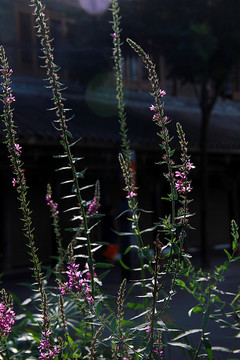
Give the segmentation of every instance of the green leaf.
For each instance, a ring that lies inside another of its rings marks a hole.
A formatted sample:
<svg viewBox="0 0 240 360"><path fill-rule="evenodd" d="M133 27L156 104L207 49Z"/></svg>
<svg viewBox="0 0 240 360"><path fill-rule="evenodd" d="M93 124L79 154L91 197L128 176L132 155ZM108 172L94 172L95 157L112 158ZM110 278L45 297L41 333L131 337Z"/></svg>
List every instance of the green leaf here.
<svg viewBox="0 0 240 360"><path fill-rule="evenodd" d="M123 215L129 213L129 215L131 211L128 209L126 210L125 210L118 215L115 219L117 220L118 219Z"/></svg>
<svg viewBox="0 0 240 360"><path fill-rule="evenodd" d="M225 248L224 251L226 254L229 260L230 262L232 257L230 254Z"/></svg>
<svg viewBox="0 0 240 360"><path fill-rule="evenodd" d="M62 182L59 184L63 185L71 183L73 183L73 180L67 180Z"/></svg>
<svg viewBox="0 0 240 360"><path fill-rule="evenodd" d="M193 329L186 331L174 338L172 341L175 341L180 339L186 336L197 333L197 332L201 332L203 330L201 329Z"/></svg>
<svg viewBox="0 0 240 360"><path fill-rule="evenodd" d="M153 347L153 339L151 336L148 342L145 350L144 355L145 356L149 355L149 354L151 351Z"/></svg>
<svg viewBox="0 0 240 360"><path fill-rule="evenodd" d="M74 343L73 339L69 336L68 337L68 341L70 345L73 345Z"/></svg>
<svg viewBox="0 0 240 360"><path fill-rule="evenodd" d="M76 175L77 178L84 178L84 175L87 169L86 167L85 169L80 172L77 172Z"/></svg>
<svg viewBox="0 0 240 360"><path fill-rule="evenodd" d="M96 314L97 316L101 313L102 309L102 305L100 301L97 305L96 310Z"/></svg>
<svg viewBox="0 0 240 360"><path fill-rule="evenodd" d="M80 208L78 207L71 207L73 208L69 208L63 211L63 213L66 213L72 211L78 210L79 212Z"/></svg>
<svg viewBox="0 0 240 360"><path fill-rule="evenodd" d="M199 306L196 306L192 308L188 311L189 318L191 316L192 312L197 313L203 313L203 309Z"/></svg>
<svg viewBox="0 0 240 360"><path fill-rule="evenodd" d="M113 264L108 263L104 263L100 262L98 263L96 263L95 266L97 268L106 268L113 267Z"/></svg>
<svg viewBox="0 0 240 360"><path fill-rule="evenodd" d="M117 323L116 318L113 318L110 325L110 328L113 333L115 333L117 328Z"/></svg>
<svg viewBox="0 0 240 360"><path fill-rule="evenodd" d="M176 279L175 282L181 289L186 289L187 288L185 282L184 281L180 279Z"/></svg>
<svg viewBox="0 0 240 360"><path fill-rule="evenodd" d="M125 250L124 255L125 255L132 249L137 249L138 251L139 247L136 245L131 245Z"/></svg>
<svg viewBox="0 0 240 360"><path fill-rule="evenodd" d="M131 327L135 325L135 322L128 320L122 320L121 322L121 326L124 327Z"/></svg>
<svg viewBox="0 0 240 360"><path fill-rule="evenodd" d="M154 226L150 228L145 229L140 232L140 234L145 234L143 233L151 232L157 228L159 226L157 225Z"/></svg>
<svg viewBox="0 0 240 360"><path fill-rule="evenodd" d="M239 260L240 258L240 256L239 256L232 258L232 260L230 261L234 262Z"/></svg>
<svg viewBox="0 0 240 360"><path fill-rule="evenodd" d="M98 275L98 278L100 281L109 274L111 270L108 270Z"/></svg>
<svg viewBox="0 0 240 360"><path fill-rule="evenodd" d="M203 341L208 357L209 360L213 360L213 357L211 345L208 339L206 338L204 338Z"/></svg>
<svg viewBox="0 0 240 360"><path fill-rule="evenodd" d="M63 155L53 155L53 158L59 159L58 158L60 159L61 158L67 158L67 155L65 154Z"/></svg>
<svg viewBox="0 0 240 360"><path fill-rule="evenodd" d="M152 262L153 260L152 256L149 250L149 247L146 247L142 249L144 255L149 262Z"/></svg>
<svg viewBox="0 0 240 360"><path fill-rule="evenodd" d="M91 184L80 188L80 192L81 191L91 188L95 186L94 184Z"/></svg>
<svg viewBox="0 0 240 360"><path fill-rule="evenodd" d="M66 133L68 137L72 138L73 137L70 131L68 130L66 130Z"/></svg>
<svg viewBox="0 0 240 360"><path fill-rule="evenodd" d="M132 309L137 310L145 308L144 307L144 305L143 304L131 303L127 303L127 306Z"/></svg>
<svg viewBox="0 0 240 360"><path fill-rule="evenodd" d="M173 201L169 198L163 197L160 199L168 201Z"/></svg>
<svg viewBox="0 0 240 360"><path fill-rule="evenodd" d="M194 349L189 345L184 343L178 342L168 342L169 345L180 347L189 351L193 351Z"/></svg>
<svg viewBox="0 0 240 360"><path fill-rule="evenodd" d="M212 349L213 351L217 351L228 352L228 354L231 350L227 348L218 346L213 346ZM230 359L228 360L232 360L234 359Z"/></svg>
<svg viewBox="0 0 240 360"><path fill-rule="evenodd" d="M168 331L168 329L166 325L162 320L158 320L157 323L156 329L159 331Z"/></svg>
<svg viewBox="0 0 240 360"><path fill-rule="evenodd" d="M88 266L90 273L93 273L93 259L89 257L88 262Z"/></svg>
<svg viewBox="0 0 240 360"><path fill-rule="evenodd" d="M172 247L175 254L179 254L180 252L180 248L174 243L172 243Z"/></svg>
<svg viewBox="0 0 240 360"><path fill-rule="evenodd" d="M70 194L72 195L67 195L60 198L62 199L66 199L76 197L76 194Z"/></svg>
<svg viewBox="0 0 240 360"><path fill-rule="evenodd" d="M121 232L115 231L113 228L112 230L113 232L119 236L136 236L134 232Z"/></svg>
<svg viewBox="0 0 240 360"><path fill-rule="evenodd" d="M57 171L55 172L66 170L71 170L71 167L67 166L66 167L62 167L54 170Z"/></svg>
<svg viewBox="0 0 240 360"><path fill-rule="evenodd" d="M214 301L219 302L217 303L222 303L222 300L216 295L213 296Z"/></svg>
<svg viewBox="0 0 240 360"><path fill-rule="evenodd" d="M147 314L148 312L149 314L149 310L147 310L135 316L130 319L131 321L143 316Z"/></svg>
<svg viewBox="0 0 240 360"><path fill-rule="evenodd" d="M74 142L69 145L71 147L72 147L76 144L82 139L80 138L78 139Z"/></svg>
<svg viewBox="0 0 240 360"><path fill-rule="evenodd" d="M207 325L210 313L210 312L209 305L204 313L203 320L203 329L205 332L206 325Z"/></svg>
<svg viewBox="0 0 240 360"><path fill-rule="evenodd" d="M67 146L64 140L60 140L60 144L63 146L64 150L67 150Z"/></svg>
<svg viewBox="0 0 240 360"><path fill-rule="evenodd" d="M124 269L129 270L131 270L131 268L126 265L122 260L121 258L120 261L119 259L120 263Z"/></svg>

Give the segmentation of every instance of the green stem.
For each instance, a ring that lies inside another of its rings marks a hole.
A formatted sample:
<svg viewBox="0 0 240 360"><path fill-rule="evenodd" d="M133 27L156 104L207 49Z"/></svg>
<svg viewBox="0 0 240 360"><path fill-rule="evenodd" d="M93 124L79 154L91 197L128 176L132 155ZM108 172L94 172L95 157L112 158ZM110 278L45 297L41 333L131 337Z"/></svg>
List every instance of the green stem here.
<svg viewBox="0 0 240 360"><path fill-rule="evenodd" d="M56 112L61 132L62 132L61 138L62 138L61 142L65 150L72 173L73 177L73 183L75 187L76 195L80 209L81 215L83 219L83 227L86 240L87 249L89 261L90 265L89 268L91 275L92 296L94 299L95 293L94 273L93 268L93 257L91 249L90 232L88 227L87 218L79 186L77 173L70 147L69 140L69 132L66 124L65 111L63 102L61 94L61 86L58 80L57 71L57 67L54 62L53 51L48 35L49 30L48 28L43 10L44 10L42 3L38 0L31 0L35 7L35 12L36 20L38 31L38 36L40 36L45 60L45 66L47 70L47 74L49 78L49 82L53 93L53 100L56 107Z"/></svg>
<svg viewBox="0 0 240 360"><path fill-rule="evenodd" d="M197 350L195 356L194 360L197 360L202 346L202 344L204 340L205 335L205 331L207 324L208 320L208 318L204 324L203 322L201 336ZM204 318L204 316L208 310L210 305L211 289L211 278L209 278L208 285L208 292L207 305L205 311L203 315L203 320Z"/></svg>

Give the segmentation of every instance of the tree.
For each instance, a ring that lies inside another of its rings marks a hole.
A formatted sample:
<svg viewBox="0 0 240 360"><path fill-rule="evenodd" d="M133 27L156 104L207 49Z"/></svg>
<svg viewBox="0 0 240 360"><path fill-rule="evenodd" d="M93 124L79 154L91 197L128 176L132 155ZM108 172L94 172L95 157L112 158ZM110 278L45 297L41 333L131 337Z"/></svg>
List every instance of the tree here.
<svg viewBox="0 0 240 360"><path fill-rule="evenodd" d="M135 20L141 21L141 25L137 25L138 32L134 32L134 24L130 28L131 35L147 50L151 44L151 53L156 54L163 53L170 68L169 76L177 78L186 83L191 83L198 99L201 112L201 134L200 138L201 164L201 230L202 262L203 266L208 266L207 247L207 218L208 158L207 154L208 132L211 115L219 95L222 93L225 83L229 80L234 66L240 60L240 0L151 0L151 6L148 0L137 0L133 1L125 0L125 6L129 8L128 13L133 12L132 8L135 4ZM129 20L126 12L126 22Z"/></svg>

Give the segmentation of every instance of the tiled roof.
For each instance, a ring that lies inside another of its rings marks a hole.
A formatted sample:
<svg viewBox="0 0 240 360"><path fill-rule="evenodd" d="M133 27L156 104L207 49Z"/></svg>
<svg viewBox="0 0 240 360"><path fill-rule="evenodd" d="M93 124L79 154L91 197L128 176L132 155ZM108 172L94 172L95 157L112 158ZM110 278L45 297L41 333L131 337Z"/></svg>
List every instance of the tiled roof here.
<svg viewBox="0 0 240 360"><path fill-rule="evenodd" d="M75 98L69 99L66 103L67 107L74 110L68 114L75 114L74 118L69 123L69 129L75 138L81 137L84 143L94 142L106 146L118 146L120 140L119 135L119 125L114 104L102 104L95 102L86 101L81 97L75 95ZM17 126L18 135L22 140L38 142L49 140L54 142L58 140L59 135L58 131L53 128L52 122L55 118L55 112L45 110L53 107L50 100L41 94L37 95L28 94L24 95L19 93L16 96L14 119ZM127 110L128 133L132 144L137 147L148 148L149 150L158 149L158 145L160 140L156 133L157 129L151 118L153 114L149 109L152 101L147 99L144 107L142 101L133 100L129 99ZM208 147L210 152L221 152L240 153L240 117L235 113L232 115L231 113L222 115L215 112L212 117L210 124L209 139ZM176 137L175 124L177 121L181 123L186 134L190 150L195 151L199 151L200 127L200 112L174 108L166 104L166 113L172 120L169 126L170 133Z"/></svg>

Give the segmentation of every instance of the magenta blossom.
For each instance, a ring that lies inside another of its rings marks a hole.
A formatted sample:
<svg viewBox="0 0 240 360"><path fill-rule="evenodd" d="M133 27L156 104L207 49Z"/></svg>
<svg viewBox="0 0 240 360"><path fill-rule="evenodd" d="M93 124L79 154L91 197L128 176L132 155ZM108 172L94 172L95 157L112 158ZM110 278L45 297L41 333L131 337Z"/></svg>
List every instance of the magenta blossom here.
<svg viewBox="0 0 240 360"><path fill-rule="evenodd" d="M157 109L157 107L153 105L151 105L150 108L151 111L156 111Z"/></svg>
<svg viewBox="0 0 240 360"><path fill-rule="evenodd" d="M158 96L161 97L165 96L166 95L166 91L161 89L160 90Z"/></svg>
<svg viewBox="0 0 240 360"><path fill-rule="evenodd" d="M22 149L22 148L19 144L15 143L14 146L14 150L15 148L16 152L21 153Z"/></svg>
<svg viewBox="0 0 240 360"><path fill-rule="evenodd" d="M188 171L189 170L196 168L195 167L190 161L188 161L186 166Z"/></svg>
<svg viewBox="0 0 240 360"><path fill-rule="evenodd" d="M98 214L98 209L100 206L100 205L96 197L95 196L93 200L90 204L88 208L88 212L92 215L94 215Z"/></svg>
<svg viewBox="0 0 240 360"><path fill-rule="evenodd" d="M74 288L82 293L85 299L85 300L88 304L92 304L94 301L93 297L91 295L89 283L88 284L89 276L87 272L87 277L88 279L83 278L83 275L81 271L79 271L79 265L74 263L75 262L70 262L67 268L66 274L68 275L68 281L64 283L64 287L62 284L59 284L59 289L62 295L66 294L66 289L72 290ZM94 276L96 277L96 275L94 272Z"/></svg>
<svg viewBox="0 0 240 360"><path fill-rule="evenodd" d="M157 113L153 116L153 120L157 120L159 117L160 116L159 113Z"/></svg>
<svg viewBox="0 0 240 360"><path fill-rule="evenodd" d="M0 304L0 338L7 337L11 331L11 329L15 322L15 315L14 311L7 307L5 304L1 303Z"/></svg>
<svg viewBox="0 0 240 360"><path fill-rule="evenodd" d="M132 199L132 198L136 197L137 194L135 192L131 191L130 191L127 196L128 199Z"/></svg>
<svg viewBox="0 0 240 360"><path fill-rule="evenodd" d="M52 331L48 330L46 331L42 331L42 335L44 336L44 339L40 339L40 346L38 347L40 354L39 359L55 359L56 356L59 352L56 346L53 347L53 351L51 348L52 347L49 341L49 339L51 332Z"/></svg>
<svg viewBox="0 0 240 360"><path fill-rule="evenodd" d="M58 208L58 203L54 202L53 201L51 198L51 194L47 194L46 196L47 206L48 204L50 208L50 212L55 214L59 214L59 212L57 208Z"/></svg>
<svg viewBox="0 0 240 360"><path fill-rule="evenodd" d="M13 187L14 185L14 188L17 182L15 178L13 178L12 183Z"/></svg>
<svg viewBox="0 0 240 360"><path fill-rule="evenodd" d="M184 193L189 192L192 190L192 186L191 188L190 183L182 178L180 179L178 179L175 184L175 187L180 194Z"/></svg>
<svg viewBox="0 0 240 360"><path fill-rule="evenodd" d="M13 101L15 101L15 97L10 93L7 98L6 97L3 101L4 104L8 104L12 102Z"/></svg>

